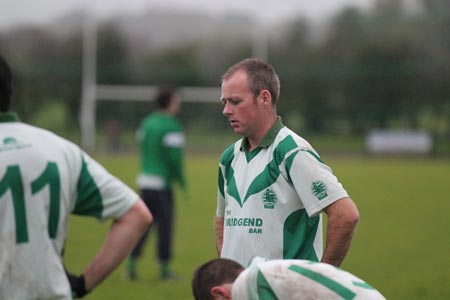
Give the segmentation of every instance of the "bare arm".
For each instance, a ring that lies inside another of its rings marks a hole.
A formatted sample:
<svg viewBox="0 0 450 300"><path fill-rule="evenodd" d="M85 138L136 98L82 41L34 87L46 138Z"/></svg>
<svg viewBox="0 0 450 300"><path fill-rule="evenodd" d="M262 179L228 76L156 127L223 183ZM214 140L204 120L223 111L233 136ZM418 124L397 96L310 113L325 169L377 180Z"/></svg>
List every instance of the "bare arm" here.
<svg viewBox="0 0 450 300"><path fill-rule="evenodd" d="M152 221L152 216L142 200L138 200L122 217L114 221L112 224L102 248L84 271L85 285L87 291L91 290L106 278L123 260L129 253Z"/></svg>
<svg viewBox="0 0 450 300"><path fill-rule="evenodd" d="M222 249L223 241L223 237L224 221L224 217L216 216L214 220L215 224L215 233L216 247L219 258L220 257Z"/></svg>
<svg viewBox="0 0 450 300"><path fill-rule="evenodd" d="M323 262L339 267L344 259L349 249L355 228L359 220L359 213L357 208L353 201L350 198L346 197L335 202L326 208L324 210L327 215L326 245L323 256L322 261Z"/></svg>

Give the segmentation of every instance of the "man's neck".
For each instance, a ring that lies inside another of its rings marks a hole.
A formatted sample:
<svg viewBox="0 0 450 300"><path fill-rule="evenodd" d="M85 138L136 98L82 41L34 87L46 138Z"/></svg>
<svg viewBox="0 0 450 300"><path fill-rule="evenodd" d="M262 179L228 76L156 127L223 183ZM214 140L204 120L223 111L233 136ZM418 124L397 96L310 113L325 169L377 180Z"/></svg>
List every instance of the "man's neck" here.
<svg viewBox="0 0 450 300"><path fill-rule="evenodd" d="M252 137L247 137L249 143L249 147L248 151L250 152L259 146L261 142L266 135L267 133L273 126L277 120L277 116L275 115L274 115L270 122L269 122L263 127L262 127L260 131Z"/></svg>

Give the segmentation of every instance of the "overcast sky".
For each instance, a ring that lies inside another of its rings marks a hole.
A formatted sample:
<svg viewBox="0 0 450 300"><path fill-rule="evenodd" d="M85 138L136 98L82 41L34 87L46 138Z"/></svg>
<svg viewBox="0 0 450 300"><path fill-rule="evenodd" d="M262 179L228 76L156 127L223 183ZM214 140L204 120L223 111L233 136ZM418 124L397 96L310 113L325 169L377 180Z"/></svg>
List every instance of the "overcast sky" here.
<svg viewBox="0 0 450 300"><path fill-rule="evenodd" d="M269 21L291 16L295 14L301 14L313 19L325 18L348 5L354 5L363 8L369 8L375 0L0 0L0 28L4 28L21 23L45 23L62 16L75 9L79 10L84 7L102 17L109 16L121 13L136 14L143 11L156 8L205 11L214 14L233 11L252 14L262 19Z"/></svg>

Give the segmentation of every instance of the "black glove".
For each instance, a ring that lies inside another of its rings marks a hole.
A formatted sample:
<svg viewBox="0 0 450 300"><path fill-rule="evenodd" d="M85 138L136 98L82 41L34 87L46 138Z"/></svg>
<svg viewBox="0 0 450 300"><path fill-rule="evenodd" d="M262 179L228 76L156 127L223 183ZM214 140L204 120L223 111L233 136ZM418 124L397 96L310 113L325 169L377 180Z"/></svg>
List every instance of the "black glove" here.
<svg viewBox="0 0 450 300"><path fill-rule="evenodd" d="M85 296L88 292L86 289L84 275L77 276L69 272L65 269L66 275L69 281L71 288L72 292L76 295L77 298L81 298Z"/></svg>

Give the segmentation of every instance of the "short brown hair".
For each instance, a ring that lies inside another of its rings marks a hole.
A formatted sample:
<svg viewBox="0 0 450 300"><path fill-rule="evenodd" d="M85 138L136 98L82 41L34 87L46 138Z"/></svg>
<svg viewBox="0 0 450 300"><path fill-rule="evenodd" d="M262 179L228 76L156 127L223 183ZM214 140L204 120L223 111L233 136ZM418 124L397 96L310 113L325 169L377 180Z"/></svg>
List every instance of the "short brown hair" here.
<svg viewBox="0 0 450 300"><path fill-rule="evenodd" d="M174 96L176 92L176 88L169 86L161 86L159 89L158 93L155 100L156 106L159 109L164 109L168 107L172 101Z"/></svg>
<svg viewBox="0 0 450 300"><path fill-rule="evenodd" d="M228 283L233 283L240 273L244 270L243 266L233 260L221 258L216 258L205 263L196 269L193 275L192 284L192 290L195 300L212 300L211 290L213 287Z"/></svg>
<svg viewBox="0 0 450 300"><path fill-rule="evenodd" d="M0 112L6 112L10 109L12 89L12 76L10 68L5 58L0 54Z"/></svg>
<svg viewBox="0 0 450 300"><path fill-rule="evenodd" d="M250 88L255 97L264 89L268 90L271 95L272 99L272 104L276 104L278 100L280 93L280 83L279 78L274 68L269 64L265 62L260 59L254 58L248 58L239 62L231 67L224 73L222 77L222 81L228 79L232 76L239 71L245 71L248 77Z"/></svg>

